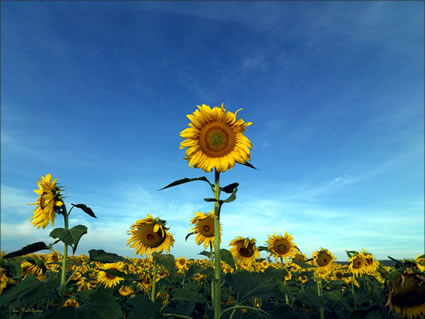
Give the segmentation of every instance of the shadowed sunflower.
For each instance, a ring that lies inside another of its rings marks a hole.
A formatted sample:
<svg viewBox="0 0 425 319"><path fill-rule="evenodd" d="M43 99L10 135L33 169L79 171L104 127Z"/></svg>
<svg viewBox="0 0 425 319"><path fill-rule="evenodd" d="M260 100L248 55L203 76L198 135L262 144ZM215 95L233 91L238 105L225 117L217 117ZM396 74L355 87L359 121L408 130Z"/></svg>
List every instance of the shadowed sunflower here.
<svg viewBox="0 0 425 319"><path fill-rule="evenodd" d="M174 246L174 237L168 232L168 228L165 227L165 221L158 218L154 219L151 215L147 215L148 217L138 221L130 227L129 235L133 235L128 239L127 246L131 243L130 247L135 249L135 255L139 254L143 256L145 253L147 258L151 253L156 252L161 253L163 250L170 251L170 247Z"/></svg>
<svg viewBox="0 0 425 319"><path fill-rule="evenodd" d="M362 254L359 254L352 256L349 261L349 270L355 277L360 276L361 276L366 273L367 269L367 266L363 255Z"/></svg>
<svg viewBox="0 0 425 319"><path fill-rule="evenodd" d="M268 249L271 251L270 256L274 256L276 260L281 257L285 259L290 258L294 256L296 252L296 248L293 242L292 235L285 232L285 236L278 235L277 236L275 232L274 235L268 236L268 240L266 242L268 245Z"/></svg>
<svg viewBox="0 0 425 319"><path fill-rule="evenodd" d="M189 167L201 168L206 172L211 172L212 168L216 168L216 172L224 172L229 169L232 169L235 163L246 164L250 159L250 149L252 149L252 145L248 138L243 135L245 128L253 123L249 122L245 123L243 119L236 120L236 115L240 109L233 113L225 110L222 103L221 108L215 107L212 109L207 105L203 104L191 115L187 115L190 121L189 128L187 128L180 133L181 138L185 140L180 143L180 149L187 147L185 159L189 162Z"/></svg>
<svg viewBox="0 0 425 319"><path fill-rule="evenodd" d="M425 315L425 277L422 275L417 273L417 266L413 263L404 262L400 274L393 279L389 281L390 292L385 306L389 306L389 311L393 310L402 318L407 318L411 319L416 318L423 318Z"/></svg>
<svg viewBox="0 0 425 319"><path fill-rule="evenodd" d="M312 261L313 265L317 266L314 271L315 275L321 278L325 278L326 277L332 272L334 265L335 258L331 252L330 252L326 249L322 248L322 249L313 253L313 259Z"/></svg>
<svg viewBox="0 0 425 319"><path fill-rule="evenodd" d="M115 275L109 274L105 271L99 270L97 278L97 280L101 283L107 288L112 288L119 284L120 282L124 280L124 278ZM123 272L122 271L122 267L120 264L116 263L108 263L110 264L106 264L102 265L102 269L107 270L115 270Z"/></svg>
<svg viewBox="0 0 425 319"><path fill-rule="evenodd" d="M42 176L37 183L39 188L38 190L34 190L34 192L40 195L35 203L28 204L30 205L38 205L34 210L34 215L31 219L33 226L39 228L41 227L46 228L50 221L52 227L54 223L57 206L58 207L63 205L63 199L60 193L62 189L58 186L55 185L57 180L57 178L52 181L52 178L50 172L44 177Z"/></svg>
<svg viewBox="0 0 425 319"><path fill-rule="evenodd" d="M239 261L248 266L251 266L255 261L256 256L259 260L260 256L259 251L255 244L256 240L254 238L250 239L239 236L230 242L229 246L231 246L230 251L235 259Z"/></svg>
<svg viewBox="0 0 425 319"><path fill-rule="evenodd" d="M361 250L363 251L359 254L362 255L364 260L366 269L366 273L371 274L372 274L377 270L379 266L379 262L374 258L372 254L367 252L363 249Z"/></svg>
<svg viewBox="0 0 425 319"><path fill-rule="evenodd" d="M203 243L205 250L211 245L213 245L214 241L214 210L210 213L195 212L195 217L191 219L191 224L196 226L189 230L196 234L195 240L198 246ZM221 232L221 228L219 224L220 233Z"/></svg>
<svg viewBox="0 0 425 319"><path fill-rule="evenodd" d="M421 272L425 272L425 255L419 256L420 255L416 256L416 260L417 266L420 270Z"/></svg>

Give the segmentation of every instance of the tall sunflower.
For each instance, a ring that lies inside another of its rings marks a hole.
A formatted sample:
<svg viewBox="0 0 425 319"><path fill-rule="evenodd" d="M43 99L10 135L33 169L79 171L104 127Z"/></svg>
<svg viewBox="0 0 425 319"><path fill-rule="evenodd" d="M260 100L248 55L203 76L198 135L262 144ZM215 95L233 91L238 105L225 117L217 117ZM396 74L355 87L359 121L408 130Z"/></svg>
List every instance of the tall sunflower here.
<svg viewBox="0 0 425 319"><path fill-rule="evenodd" d="M231 246L230 251L235 259L239 261L248 266L251 266L255 261L256 256L259 260L260 256L259 251L255 244L257 243L255 238L250 239L239 236L230 242L229 246Z"/></svg>
<svg viewBox="0 0 425 319"><path fill-rule="evenodd" d="M132 248L136 248L135 255L139 254L142 255L146 254L146 258L153 252L158 252L160 253L164 250L168 252L170 251L170 247L173 247L174 243L174 237L168 232L168 228L165 227L165 221L158 218L154 218L148 214L148 217L138 221L130 227L129 235L131 235L127 243Z"/></svg>
<svg viewBox="0 0 425 319"><path fill-rule="evenodd" d="M313 253L313 257L312 264L316 266L317 266L314 271L314 274L318 277L322 278L326 278L332 272L334 265L335 258L331 252L326 249L322 248L320 250Z"/></svg>
<svg viewBox="0 0 425 319"><path fill-rule="evenodd" d="M195 226L189 230L196 234L195 240L198 246L203 243L205 249L207 249L209 245L214 243L214 210L210 213L195 212L195 217L191 219L191 224ZM220 233L221 232L221 228L219 224ZM221 242L221 237L220 240Z"/></svg>
<svg viewBox="0 0 425 319"><path fill-rule="evenodd" d="M366 269L366 273L371 274L373 274L378 268L380 263L374 258L372 254L367 252L363 249L362 248L362 252L359 254L363 257L365 264Z"/></svg>
<svg viewBox="0 0 425 319"><path fill-rule="evenodd" d="M268 240L266 241L268 248L270 252L270 256L274 256L275 260L281 257L285 259L294 257L297 250L293 242L292 235L285 232L285 236L277 235L276 234L268 236Z"/></svg>
<svg viewBox="0 0 425 319"><path fill-rule="evenodd" d="M34 215L31 219L33 226L38 228L43 227L44 230L50 221L52 227L54 224L56 208L63 205L63 198L60 193L62 189L58 186L55 185L57 180L57 178L52 181L52 177L49 172L45 177L42 176L37 183L39 189L33 191L40 195L35 203L31 203L28 205L38 205L34 210Z"/></svg>
<svg viewBox="0 0 425 319"><path fill-rule="evenodd" d="M232 169L235 163L246 164L250 159L250 149L252 149L252 145L249 139L243 135L245 128L253 123L249 122L245 123L243 119L236 120L236 115L241 109L238 110L234 113L225 110L222 103L221 108L215 107L211 109L208 105L203 104L191 115L187 115L190 121L189 128L184 129L180 134L181 138L185 140L180 143L180 149L187 147L185 159L189 162L189 167L201 168L206 172L211 172L212 168L216 168L217 172L224 172L229 169Z"/></svg>

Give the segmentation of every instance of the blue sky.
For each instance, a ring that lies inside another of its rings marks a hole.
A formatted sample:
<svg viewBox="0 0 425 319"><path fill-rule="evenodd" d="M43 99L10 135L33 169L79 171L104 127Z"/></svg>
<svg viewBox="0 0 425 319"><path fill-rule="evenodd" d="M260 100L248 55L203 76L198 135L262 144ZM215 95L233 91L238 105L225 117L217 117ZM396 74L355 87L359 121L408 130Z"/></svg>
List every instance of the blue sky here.
<svg viewBox="0 0 425 319"><path fill-rule="evenodd" d="M224 106L231 111L244 108L237 116L254 123L244 133L252 142L251 162L258 170L239 165L221 176L222 185L239 182L238 199L222 208L223 249L237 236L252 236L263 246L268 234L290 232L298 246L309 258L316 249L327 248L341 261L347 259L345 251L367 249L379 259L416 257L424 251L424 3L383 1L369 2L155 2L1 2L1 249L10 252L36 241L52 242L48 237L52 227L36 230L30 223L36 198L36 180L50 172L65 188L66 203L84 203L93 209L99 219L93 219L76 209L71 214L70 225L85 224L89 233L80 242L77 254L98 248L133 258L135 252L126 245L130 225L149 214L166 219L176 241L171 254L197 259L202 248L195 245L193 236L185 241L195 211L211 211L213 205L202 200L212 195L207 184L196 182L161 191L157 190L179 178L206 176L212 181L213 174L189 167L180 146L180 132L190 123L186 116L196 110L196 105ZM57 218L54 227L63 227L63 219Z"/></svg>

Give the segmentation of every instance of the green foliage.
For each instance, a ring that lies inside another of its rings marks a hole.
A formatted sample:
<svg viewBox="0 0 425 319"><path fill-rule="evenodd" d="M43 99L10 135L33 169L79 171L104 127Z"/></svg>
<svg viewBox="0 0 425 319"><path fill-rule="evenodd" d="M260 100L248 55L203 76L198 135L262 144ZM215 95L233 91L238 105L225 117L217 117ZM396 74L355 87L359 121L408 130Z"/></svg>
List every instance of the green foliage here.
<svg viewBox="0 0 425 319"><path fill-rule="evenodd" d="M47 245L43 242L38 242L28 245L17 251L15 251L5 255L3 258L7 259L10 258L21 256L33 253L39 251L47 249L49 249Z"/></svg>
<svg viewBox="0 0 425 319"><path fill-rule="evenodd" d="M65 244L72 247L74 255L78 245L78 244L82 236L87 233L87 227L83 225L77 225L70 229L58 228L53 229L50 234L50 237L57 239L61 241Z"/></svg>
<svg viewBox="0 0 425 319"><path fill-rule="evenodd" d="M204 176L197 178L185 178L178 180L175 181L164 187L159 190L161 190L179 185L190 182L195 181L204 181L208 183L212 191L214 192L214 185L210 183L208 179Z"/></svg>
<svg viewBox="0 0 425 319"><path fill-rule="evenodd" d="M85 213L94 218L97 218L91 208L87 206L84 204L73 204L71 203L72 206L75 207L79 208L85 212Z"/></svg>

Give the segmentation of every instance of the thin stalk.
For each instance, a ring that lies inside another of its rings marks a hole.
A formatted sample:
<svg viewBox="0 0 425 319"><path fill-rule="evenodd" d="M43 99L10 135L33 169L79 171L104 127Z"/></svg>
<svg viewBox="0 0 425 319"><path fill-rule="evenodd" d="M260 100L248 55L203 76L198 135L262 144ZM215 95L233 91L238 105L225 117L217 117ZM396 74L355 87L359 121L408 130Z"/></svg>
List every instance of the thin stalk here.
<svg viewBox="0 0 425 319"><path fill-rule="evenodd" d="M213 246L211 242L210 243L210 258L209 260L210 266L212 269L214 265L213 254ZM214 278L212 278L211 283L211 300L213 306L214 304Z"/></svg>
<svg viewBox="0 0 425 319"><path fill-rule="evenodd" d="M353 297L354 310L355 309L356 311L356 304L355 295L354 284L355 276L354 278L354 273L352 274L351 289Z"/></svg>
<svg viewBox="0 0 425 319"><path fill-rule="evenodd" d="M288 296L285 292L285 302L288 306L289 305L289 301ZM281 264L281 268L284 269L284 266L283 259L284 258L280 257ZM286 286L286 280L284 277L284 286Z"/></svg>
<svg viewBox="0 0 425 319"><path fill-rule="evenodd" d="M65 282L66 274L66 261L68 253L68 245L64 243L64 253L62 259L62 270L61 274L60 293L60 305L63 305L64 301L64 296L66 281ZM68 217L71 212L73 207L71 208L69 214L67 211L65 203L63 203L64 228L66 232L68 229Z"/></svg>
<svg viewBox="0 0 425 319"><path fill-rule="evenodd" d="M321 278L319 276L317 279L317 291L319 298L322 294ZM323 319L324 319L324 310L322 306L319 307L320 314L320 318Z"/></svg>
<svg viewBox="0 0 425 319"><path fill-rule="evenodd" d="M155 302L155 295L156 285L157 269L157 265L155 257L153 259L154 264L153 268L153 272L154 270L153 277L152 287L151 300L154 304Z"/></svg>
<svg viewBox="0 0 425 319"><path fill-rule="evenodd" d="M220 193L219 184L219 173L215 167L215 178L214 197L216 200L214 203L214 256L215 260L214 279L213 307L214 311L214 319L219 319L221 312L221 288L220 284L221 276L220 270L221 266L220 253L220 243L219 220L220 209L219 200Z"/></svg>

